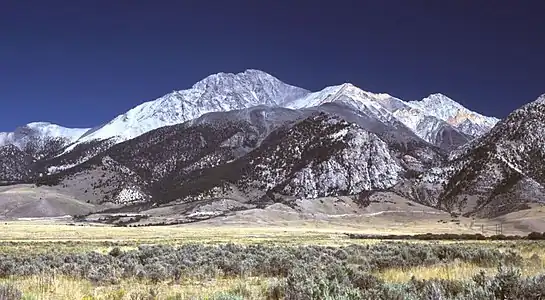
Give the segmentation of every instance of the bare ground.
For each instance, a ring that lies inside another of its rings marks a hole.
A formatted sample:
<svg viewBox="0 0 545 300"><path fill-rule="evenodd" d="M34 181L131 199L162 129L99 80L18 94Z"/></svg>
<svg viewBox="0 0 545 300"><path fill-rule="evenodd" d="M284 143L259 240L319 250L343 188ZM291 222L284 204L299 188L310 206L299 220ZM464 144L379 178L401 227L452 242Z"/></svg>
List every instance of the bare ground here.
<svg viewBox="0 0 545 300"><path fill-rule="evenodd" d="M545 206L535 204L529 209L511 213L495 219L476 219L459 217L455 218L445 212L413 202L390 192L379 192L370 196L370 205L364 206L352 197L329 197L314 199L289 199L293 205L288 206L284 204L276 203L261 209L238 199L223 199L205 202L198 206L182 204L154 208L140 213L152 216L143 222L158 222L178 219L181 215L218 214L225 215L194 223L179 226L188 228L218 226L241 228L246 227L296 227L314 229L327 228L366 233L384 234L437 233L482 233L489 235L499 233L495 230L501 225L502 233L524 235L532 231L545 232ZM96 211L103 208L93 204L78 200L64 190L53 187L26 185L0 187L0 216L6 219L27 218L48 218L70 215L80 215Z"/></svg>
<svg viewBox="0 0 545 300"><path fill-rule="evenodd" d="M75 199L71 195L65 194L54 188L42 186L38 187L28 184L22 185L6 186L0 187L0 215L5 218L43 217L55 217L67 215L71 215L84 214L95 210L95 206Z"/></svg>

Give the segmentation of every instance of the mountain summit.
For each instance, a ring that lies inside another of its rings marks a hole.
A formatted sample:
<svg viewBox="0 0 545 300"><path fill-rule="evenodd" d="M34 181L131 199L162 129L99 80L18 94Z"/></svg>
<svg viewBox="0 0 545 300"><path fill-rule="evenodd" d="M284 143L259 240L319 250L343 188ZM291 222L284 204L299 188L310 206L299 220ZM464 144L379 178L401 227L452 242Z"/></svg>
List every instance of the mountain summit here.
<svg viewBox="0 0 545 300"><path fill-rule="evenodd" d="M78 145L97 140L110 140L114 143L125 141L157 128L182 123L199 117L206 113L242 109L260 105L273 107L277 106L298 109L313 107L332 102L341 102L375 117L385 122L398 118L394 111L402 108L409 108L418 112L418 118L426 116L447 122L452 126L452 130L465 134L465 137L457 137L453 139L465 142L467 138L480 135L491 127L498 119L485 117L466 109L446 96L440 97L440 94L435 94L421 101L406 102L384 93L379 94L364 91L350 83L327 87L318 92L313 92L284 83L275 77L262 71L250 69L240 73L219 73L211 75L196 83L189 89L175 91L157 99L142 104L85 134L73 145L67 151L74 149ZM418 121L405 116L401 121L428 142L436 143L437 133L430 134L417 131ZM459 123L458 120L470 120L470 123ZM461 142L454 142L456 147Z"/></svg>
<svg viewBox="0 0 545 300"><path fill-rule="evenodd" d="M259 105L276 106L288 103L309 93L307 90L289 85L264 72L250 69L237 74L227 73L220 73L209 76L193 85L190 89L175 91L155 100L144 103L115 118L111 121L94 129L83 136L70 149L79 144L96 140L103 140L113 138L118 142L130 139L157 128L181 123L201 116L205 113L241 109Z"/></svg>
<svg viewBox="0 0 545 300"><path fill-rule="evenodd" d="M44 151L49 152L53 152L66 146L77 140L89 130L88 128L67 128L54 124L46 122L34 122L17 128L12 132L0 132L0 147L10 145L16 146L19 150L23 151L32 156L41 156L45 155Z"/></svg>
<svg viewBox="0 0 545 300"><path fill-rule="evenodd" d="M409 101L408 104L419 109L428 115L438 118L448 123L462 132L471 136L480 136L485 133L497 123L499 119L492 117L487 117L475 112L471 111L445 95L439 93L435 93L419 101Z"/></svg>

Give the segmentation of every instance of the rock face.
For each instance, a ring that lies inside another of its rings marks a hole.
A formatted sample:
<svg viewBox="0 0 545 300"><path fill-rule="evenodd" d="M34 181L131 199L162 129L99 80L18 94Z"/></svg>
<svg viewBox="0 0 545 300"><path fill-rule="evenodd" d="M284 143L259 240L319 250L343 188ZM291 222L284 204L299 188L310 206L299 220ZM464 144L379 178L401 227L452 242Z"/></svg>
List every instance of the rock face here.
<svg viewBox="0 0 545 300"><path fill-rule="evenodd" d="M545 135L545 96L541 96L535 101L528 104L513 112L504 120L500 122L489 132L469 145L452 154L450 160L445 166L433 168L424 174L414 183L397 188L403 193L424 203L453 211L484 216L493 216L519 209L524 208L528 202L539 202L544 200L545 169L541 163L545 157L545 145L542 140Z"/></svg>
<svg viewBox="0 0 545 300"><path fill-rule="evenodd" d="M364 190L385 189L394 185L403 174L403 169L386 143L377 136L341 119L322 113L308 118L288 129L279 131L269 139L255 152L244 159L244 164L252 171L244 175L240 180L249 184L257 183L256 189L269 190L287 195L305 198L312 198L342 194L355 194Z"/></svg>

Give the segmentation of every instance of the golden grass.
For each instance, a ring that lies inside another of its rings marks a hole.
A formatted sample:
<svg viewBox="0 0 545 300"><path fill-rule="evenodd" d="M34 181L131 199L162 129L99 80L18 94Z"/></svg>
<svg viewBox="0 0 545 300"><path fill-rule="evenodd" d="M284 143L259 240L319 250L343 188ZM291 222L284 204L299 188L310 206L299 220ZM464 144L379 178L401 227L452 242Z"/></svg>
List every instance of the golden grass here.
<svg viewBox="0 0 545 300"><path fill-rule="evenodd" d="M480 270L485 270L487 274L495 271L495 268L481 268L469 263L452 263L450 264L435 265L426 267L422 266L400 269L390 269L376 273L377 276L388 282L400 283L409 281L413 276L418 279L439 279L462 280L470 278L474 275L479 273Z"/></svg>
<svg viewBox="0 0 545 300"><path fill-rule="evenodd" d="M98 251L104 253L117 246L127 249L133 249L142 244L179 244L194 243L215 244L226 243L253 244L316 245L339 246L351 244L366 244L382 242L379 240L350 239L343 233L379 233L373 229L359 229L355 227L342 227L341 224L326 226L320 223L307 223L303 226L284 227L280 226L251 226L247 227L232 225L221 226L197 225L137 227L87 226L73 226L63 223L51 221L35 221L20 221L0 222L0 253L24 251L25 252L39 252L60 251L67 252ZM488 241L469 241L473 243L493 243ZM382 233L396 233L385 228ZM441 243L460 243L456 241L441 241ZM427 241L410 241L418 244ZM423 232L435 232L432 230L419 230Z"/></svg>
<svg viewBox="0 0 545 300"><path fill-rule="evenodd" d="M470 263L465 263L460 262L456 263L452 263L435 265L426 267L422 266L403 269L390 269L380 272L374 274L388 282L393 282L400 283L409 281L413 276L417 279L436 279L459 280L466 280L482 271L484 271L488 276L492 276L496 274L498 270L496 267L483 268ZM545 273L545 266L543 263L540 265L527 265L520 269L523 276L534 276Z"/></svg>
<svg viewBox="0 0 545 300"><path fill-rule="evenodd" d="M459 280L466 280L483 271L489 276L494 276L498 270L497 266L493 267L485 268L470 263L462 262L451 262L453 263L440 264L429 266L420 266L408 268L394 268L374 273L379 277L388 282L394 282L399 283L409 281L413 276L417 279L436 279ZM493 242L479 241L485 245L495 247L499 247L502 252L508 249L519 253L523 257L524 261L523 265L520 269L523 276L534 276L545 273L545 250L543 242L518 242L506 244L499 242Z"/></svg>
<svg viewBox="0 0 545 300"><path fill-rule="evenodd" d="M21 252L30 253L57 251L71 252L90 251L108 252L114 247L118 246L125 250L135 249L140 244L164 243L169 244L197 243L214 244L231 242L246 244L260 243L290 245L318 245L339 246L357 243L380 243L380 240L356 240L347 238L343 233L378 233L372 229L359 229L355 227L329 226L320 227L319 223L308 223L301 227L263 226L244 227L240 226L174 226L129 228L102 226L70 226L65 224L42 221L17 221L0 223L0 254ZM275 279L259 278L240 278L218 279L207 281L193 281L189 280L179 283L163 283L155 284L133 280L124 280L118 284L103 286L95 286L89 281L65 277L55 277L51 281L47 274L40 276L2 279L0 282L11 282L32 299L56 300L91 299L141 299L152 291L157 295L156 299L206 299L219 292L231 291L235 289L246 291L247 299L263 299L265 290L269 281ZM374 274L389 282L406 282L413 276L420 279L439 278L457 280L467 280L483 269L488 275L492 275L498 270L494 268L482 268L468 263L452 262L453 263L402 269L397 268L385 270ZM484 247L490 247L519 252L525 259L523 275L528 276L545 273L545 243L541 242L441 241L427 242L429 241L408 241L414 243L482 243ZM394 231L385 233L400 233Z"/></svg>
<svg viewBox="0 0 545 300"><path fill-rule="evenodd" d="M177 283L152 283L133 280L125 280L118 284L102 286L95 286L89 281L60 276L50 278L46 275L21 278L13 278L0 280L1 283L11 283L21 291L25 297L30 299L51 300L65 300L88 299L98 300L127 299L148 299L152 295L156 299L208 299L219 293L234 291L246 295L245 299L263 299L267 286L276 279L246 278L218 279L206 281L188 281Z"/></svg>
<svg viewBox="0 0 545 300"><path fill-rule="evenodd" d="M124 249L133 249L142 244L180 244L193 243L216 244L224 243L255 244L268 244L303 245L313 244L318 245L344 245L354 243L374 243L380 241L356 240L348 239L344 232L351 232L336 228L266 227L241 227L229 226L223 227L179 226L141 227L136 228L126 227L96 226L73 226L55 223L17 221L0 224L0 253L19 251L32 252L47 252L52 250L68 252L89 251L107 252L115 246L120 246Z"/></svg>

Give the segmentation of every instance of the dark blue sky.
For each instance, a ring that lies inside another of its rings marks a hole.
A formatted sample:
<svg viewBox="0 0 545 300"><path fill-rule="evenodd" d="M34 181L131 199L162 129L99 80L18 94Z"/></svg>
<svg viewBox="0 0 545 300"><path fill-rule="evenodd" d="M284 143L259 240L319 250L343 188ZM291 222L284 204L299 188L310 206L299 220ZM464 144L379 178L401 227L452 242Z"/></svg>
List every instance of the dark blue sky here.
<svg viewBox="0 0 545 300"><path fill-rule="evenodd" d="M313 90L350 81L365 90L389 93L403 99L419 99L433 92L442 92L474 110L500 117L545 92L545 2L538 0L420 1L416 0L322 1L261 1L250 0L214 1L149 1L7 0L0 3L0 131L9 131L20 125L33 121L49 121L68 126L95 126L145 101L151 100L175 89L184 89L210 74L220 72L238 72L248 68L261 69L289 83Z"/></svg>

